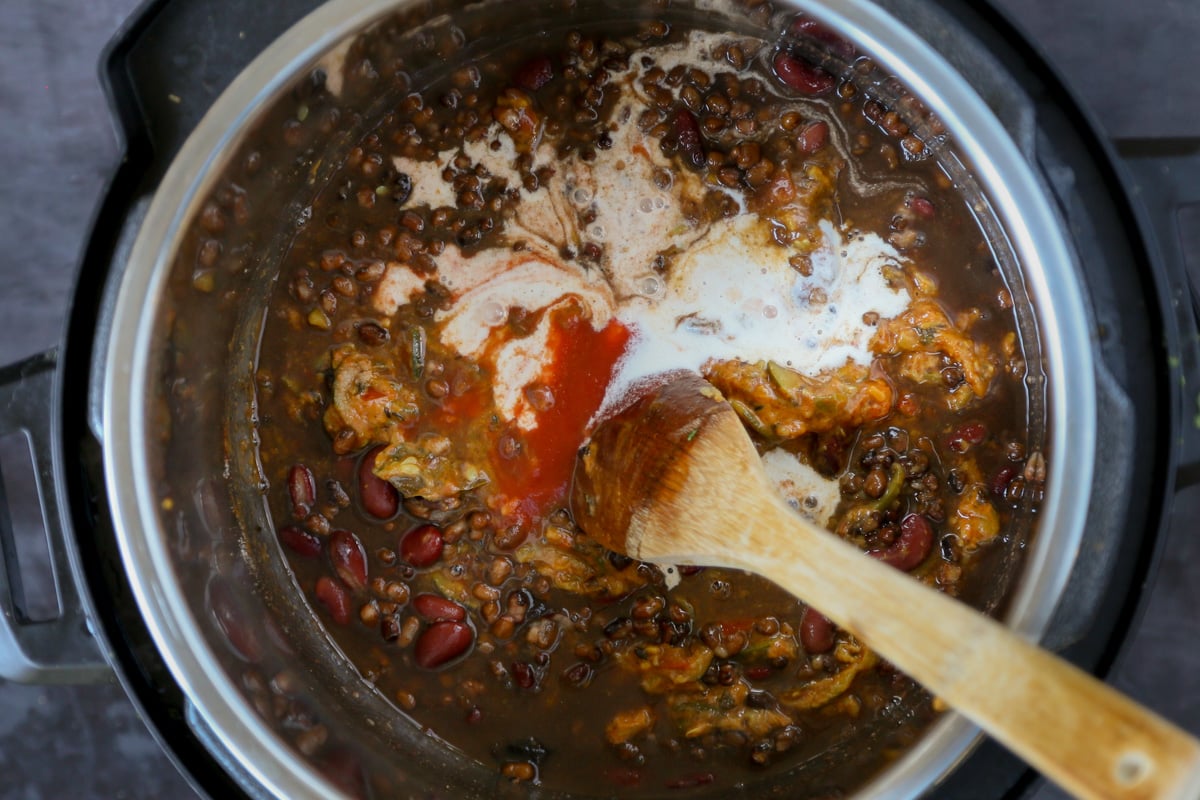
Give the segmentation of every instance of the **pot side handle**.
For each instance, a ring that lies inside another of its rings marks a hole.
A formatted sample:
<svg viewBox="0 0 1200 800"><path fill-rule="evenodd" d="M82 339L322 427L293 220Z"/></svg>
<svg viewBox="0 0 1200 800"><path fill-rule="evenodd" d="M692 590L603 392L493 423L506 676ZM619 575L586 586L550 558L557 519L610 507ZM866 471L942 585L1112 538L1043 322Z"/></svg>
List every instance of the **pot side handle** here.
<svg viewBox="0 0 1200 800"><path fill-rule="evenodd" d="M57 352L52 350L0 369L0 437L23 436L32 459L37 502L41 512L59 612L52 619L32 620L28 613L9 500L5 490L5 475L0 471L0 679L30 683L90 683L112 681L113 674L89 628L89 623L72 569L66 523L60 511L54 460L54 447L57 376Z"/></svg>

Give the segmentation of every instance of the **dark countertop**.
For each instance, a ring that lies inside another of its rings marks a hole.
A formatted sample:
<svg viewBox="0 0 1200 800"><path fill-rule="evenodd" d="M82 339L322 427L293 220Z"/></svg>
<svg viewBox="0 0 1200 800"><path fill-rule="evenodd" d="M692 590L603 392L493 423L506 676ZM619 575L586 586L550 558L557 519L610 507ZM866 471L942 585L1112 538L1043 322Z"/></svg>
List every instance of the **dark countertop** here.
<svg viewBox="0 0 1200 800"><path fill-rule="evenodd" d="M2 291L0 295L0 366L52 346L59 340L80 251L94 209L120 154L96 75L101 49L139 5L138 0L0 0L4 24L0 29L0 229ZM1200 3L1195 0L995 0L1023 26L1114 138L1200 138ZM0 796L7 798L189 797L192 792L159 749L118 686L23 686L0 682ZM1181 496L1171 533L1175 544L1154 574L1150 602L1136 628L1135 641L1112 675L1112 683L1191 731L1200 735L1200 572L1200 538L1193 535L1200 491ZM1038 798L1058 795L1043 787Z"/></svg>

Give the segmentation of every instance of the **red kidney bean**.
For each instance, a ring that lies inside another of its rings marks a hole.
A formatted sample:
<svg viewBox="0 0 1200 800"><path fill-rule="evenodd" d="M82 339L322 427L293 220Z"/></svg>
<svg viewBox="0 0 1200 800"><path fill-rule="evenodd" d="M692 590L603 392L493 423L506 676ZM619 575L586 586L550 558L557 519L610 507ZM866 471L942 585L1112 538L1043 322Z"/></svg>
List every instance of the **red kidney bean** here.
<svg viewBox="0 0 1200 800"><path fill-rule="evenodd" d="M690 577L702 573L706 567L690 565L682 565L678 567L679 574L684 577Z"/></svg>
<svg viewBox="0 0 1200 800"><path fill-rule="evenodd" d="M334 531L329 537L329 552L330 560L337 574L346 585L357 592L361 590L367 585L367 557L365 549L358 537L349 531L339 529Z"/></svg>
<svg viewBox="0 0 1200 800"><path fill-rule="evenodd" d="M282 543L296 553L307 558L315 558L321 554L323 547L321 537L295 526L286 526L279 530L279 538Z"/></svg>
<svg viewBox="0 0 1200 800"><path fill-rule="evenodd" d="M791 33L795 36L803 36L829 45L829 50L847 60L851 59L854 55L855 49L852 43L818 21L801 14L793 22L790 27Z"/></svg>
<svg viewBox="0 0 1200 800"><path fill-rule="evenodd" d="M293 514L296 519L305 519L311 512L316 500L316 490L315 479L312 472L305 465L297 464L290 468L287 481L290 499L292 504Z"/></svg>
<svg viewBox="0 0 1200 800"><path fill-rule="evenodd" d="M828 140L829 130L828 124L823 119L809 123L802 128L798 134L796 140L799 151L805 154L814 154L823 148Z"/></svg>
<svg viewBox="0 0 1200 800"><path fill-rule="evenodd" d="M358 484L360 500L367 513L378 519L389 519L398 513L400 502L399 493L393 485L375 475L374 470L377 456L384 448L380 446L367 452L360 462L358 469Z"/></svg>
<svg viewBox="0 0 1200 800"><path fill-rule="evenodd" d="M531 59L518 68L513 79L514 84L529 91L537 91L554 77L553 64L547 56L539 56Z"/></svg>
<svg viewBox="0 0 1200 800"><path fill-rule="evenodd" d="M986 427L980 423L967 423L957 429L952 435L949 441L950 448L956 452L963 453L972 446L980 444L987 438L988 432Z"/></svg>
<svg viewBox="0 0 1200 800"><path fill-rule="evenodd" d="M674 132L679 151L689 163L696 167L703 167L707 160L698 124L693 114L685 109L681 109L676 113L673 123Z"/></svg>
<svg viewBox="0 0 1200 800"><path fill-rule="evenodd" d="M413 529L406 533L400 542L399 547L401 558L410 565L420 568L431 566L440 559L444 549L444 540L441 530L432 524L426 524Z"/></svg>
<svg viewBox="0 0 1200 800"><path fill-rule="evenodd" d="M772 64L775 75L785 86L802 94L813 96L823 95L834 89L835 81L833 76L816 66L809 64L786 52L780 51L774 56Z"/></svg>
<svg viewBox="0 0 1200 800"><path fill-rule="evenodd" d="M416 596L412 601L412 608L423 617L432 621L453 621L460 622L466 619L466 609L461 605L435 594L424 593Z"/></svg>
<svg viewBox="0 0 1200 800"><path fill-rule="evenodd" d="M914 196L908 199L907 205L912 209L914 213L923 218L930 219L936 215L936 207L929 199L922 196Z"/></svg>
<svg viewBox="0 0 1200 800"><path fill-rule="evenodd" d="M1016 476L1018 472L1018 468L1010 464L999 469L993 478L990 487L993 494L998 497L1005 498L1009 485Z"/></svg>
<svg viewBox="0 0 1200 800"><path fill-rule="evenodd" d="M751 680L764 680L770 677L775 672L771 667L763 665L758 665L747 667L744 671L745 676Z"/></svg>
<svg viewBox="0 0 1200 800"><path fill-rule="evenodd" d="M340 625L346 625L350 623L352 616L352 603L350 595L344 586L327 576L322 576L316 581L315 592L316 598L325 606L334 622Z"/></svg>
<svg viewBox="0 0 1200 800"><path fill-rule="evenodd" d="M432 624L421 633L414 646L413 657L418 666L428 669L434 669L444 665L465 653L473 643L474 634L471 628L463 622L444 620Z"/></svg>
<svg viewBox="0 0 1200 800"><path fill-rule="evenodd" d="M813 607L809 606L806 609L801 621L800 632L800 641L807 652L819 654L828 652L834 646L834 631L832 622Z"/></svg>
<svg viewBox="0 0 1200 800"><path fill-rule="evenodd" d="M932 523L924 515L912 513L905 516L901 523L901 533L888 548L868 551L868 555L903 571L910 571L923 562L932 549L933 537Z"/></svg>
<svg viewBox="0 0 1200 800"><path fill-rule="evenodd" d="M228 584L223 579L217 579L208 584L207 603L213 618L236 654L251 663L261 660L262 652L258 637L251 631L244 614Z"/></svg>
<svg viewBox="0 0 1200 800"><path fill-rule="evenodd" d="M526 662L514 662L511 666L511 673L517 686L523 689L532 689L536 684L536 674L531 665Z"/></svg>

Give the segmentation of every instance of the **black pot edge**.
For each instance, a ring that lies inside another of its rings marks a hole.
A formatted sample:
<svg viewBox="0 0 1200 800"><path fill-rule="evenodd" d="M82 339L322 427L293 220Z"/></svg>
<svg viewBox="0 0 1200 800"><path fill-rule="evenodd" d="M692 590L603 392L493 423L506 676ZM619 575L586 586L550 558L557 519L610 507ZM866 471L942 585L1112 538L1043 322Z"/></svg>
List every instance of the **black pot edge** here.
<svg viewBox="0 0 1200 800"><path fill-rule="evenodd" d="M59 390L56 399L60 424L60 474L65 486L64 522L76 546L79 589L92 624L92 632L126 694L167 757L197 792L208 797L241 797L243 788L224 771L213 766L213 756L188 724L186 697L167 669L139 615L117 551L105 490L98 396L102 348L111 320L106 318L137 220L130 215L150 194L161 171L154 168L157 152L145 126L146 107L129 71L128 56L157 18L169 0L146 0L103 50L99 66L99 78L112 114L121 156L94 213L76 277L74 295L58 355Z"/></svg>

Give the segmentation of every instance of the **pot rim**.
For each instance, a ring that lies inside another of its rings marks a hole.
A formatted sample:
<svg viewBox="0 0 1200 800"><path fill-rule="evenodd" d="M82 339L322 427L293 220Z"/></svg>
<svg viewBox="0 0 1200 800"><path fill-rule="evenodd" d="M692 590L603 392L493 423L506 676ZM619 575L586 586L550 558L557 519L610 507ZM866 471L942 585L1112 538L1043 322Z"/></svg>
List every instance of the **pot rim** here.
<svg viewBox="0 0 1200 800"><path fill-rule="evenodd" d="M137 603L164 661L207 727L261 788L283 798L337 796L338 790L270 729L224 671L208 645L174 568L148 463L152 435L146 386L167 279L183 234L259 112L288 90L304 68L384 15L417 0L331 0L299 21L262 53L224 91L190 135L160 183L136 237L117 294L113 319L136 320L138 324L114 326L109 341L96 349L105 364L102 407L105 476L118 546ZM783 0L815 17L868 52L932 110L949 130L1002 223L1034 303L1048 381L1048 490L1019 585L1013 592L1004 622L1017 632L1035 641L1046 629L1071 570L1082 537L1096 453L1096 382L1089 311L1080 288L1075 256L1044 185L988 105L953 67L916 33L869 0ZM859 797L915 796L942 779L969 751L980 735L974 725L953 711L932 727L917 745L859 790Z"/></svg>

